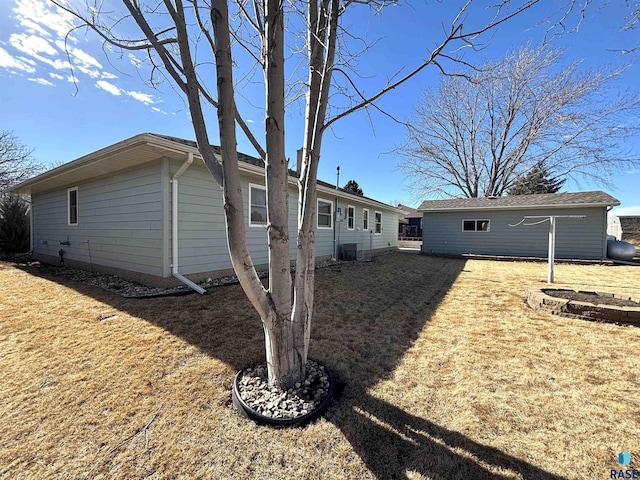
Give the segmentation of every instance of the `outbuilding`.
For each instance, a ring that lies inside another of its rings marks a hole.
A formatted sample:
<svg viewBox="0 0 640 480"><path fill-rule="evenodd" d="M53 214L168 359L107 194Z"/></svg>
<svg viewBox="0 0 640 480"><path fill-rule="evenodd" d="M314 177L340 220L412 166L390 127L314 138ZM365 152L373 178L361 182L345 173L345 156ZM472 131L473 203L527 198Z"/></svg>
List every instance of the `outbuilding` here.
<svg viewBox="0 0 640 480"><path fill-rule="evenodd" d="M193 280L230 274L232 269L227 247L222 191L204 165L194 142L164 135L143 133L109 146L53 169L18 185L11 190L16 193L32 195L32 254L37 259L58 265L62 256L64 265L112 273L149 285L170 285L187 277ZM348 193L324 182L318 182L317 219L315 240L316 258L329 258L348 249L356 257L364 252L396 249L398 217L403 211L373 199ZM264 165L261 159L239 154L248 246L254 262L259 268L268 262ZM293 261L296 255L295 232L297 225L297 179L292 171L289 180L289 207L291 239L290 256Z"/></svg>
<svg viewBox="0 0 640 480"><path fill-rule="evenodd" d="M426 254L443 255L479 255L547 258L551 217L555 217L555 257L565 259L601 260L607 257L607 210L620 204L618 200L602 191L585 192L525 195L512 195L503 197L469 198L424 201L417 210L423 212L423 239L422 252Z"/></svg>

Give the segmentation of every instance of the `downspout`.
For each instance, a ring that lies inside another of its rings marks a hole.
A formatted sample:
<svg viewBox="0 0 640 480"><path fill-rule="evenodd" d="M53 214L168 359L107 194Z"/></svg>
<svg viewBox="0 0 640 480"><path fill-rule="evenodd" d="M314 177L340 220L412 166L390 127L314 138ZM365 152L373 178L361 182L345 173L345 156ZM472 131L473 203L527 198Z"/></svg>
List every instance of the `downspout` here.
<svg viewBox="0 0 640 480"><path fill-rule="evenodd" d="M178 185L179 187L178 177L184 173L193 162L193 153L188 153L186 160L172 177L171 181L172 185L172 275L190 288L201 294L205 294L206 292L203 288L196 284L179 273L178 268Z"/></svg>
<svg viewBox="0 0 640 480"><path fill-rule="evenodd" d="M34 246L34 225L33 204L33 198L31 198L29 204L28 210L30 226L30 248L28 253L33 254Z"/></svg>

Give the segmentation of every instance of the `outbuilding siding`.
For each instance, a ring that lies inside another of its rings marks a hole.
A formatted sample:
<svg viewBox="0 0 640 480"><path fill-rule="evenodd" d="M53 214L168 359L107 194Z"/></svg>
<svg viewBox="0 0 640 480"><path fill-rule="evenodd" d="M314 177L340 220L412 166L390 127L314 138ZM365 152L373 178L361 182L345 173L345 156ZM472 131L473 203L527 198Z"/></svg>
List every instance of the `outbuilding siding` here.
<svg viewBox="0 0 640 480"><path fill-rule="evenodd" d="M541 209L494 210L435 212L424 212L422 253L459 255L468 254L511 256L540 257L544 258L548 255L549 221L533 226L509 226L520 223L525 215L587 215L584 219L572 218L558 219L556 223L556 258L577 259L603 259L606 251L606 210L603 206L591 208L563 208ZM462 222L467 219L490 220L490 232L462 232ZM529 220L525 223L534 223L540 220Z"/></svg>
<svg viewBox="0 0 640 480"><path fill-rule="evenodd" d="M162 209L160 163L154 162L134 170L123 171L118 174L83 183L68 185L69 188L78 186L78 225L68 225L67 188L32 195L34 221L33 244L35 258L58 257L59 250L63 248L65 260L97 264L152 275L162 276Z"/></svg>

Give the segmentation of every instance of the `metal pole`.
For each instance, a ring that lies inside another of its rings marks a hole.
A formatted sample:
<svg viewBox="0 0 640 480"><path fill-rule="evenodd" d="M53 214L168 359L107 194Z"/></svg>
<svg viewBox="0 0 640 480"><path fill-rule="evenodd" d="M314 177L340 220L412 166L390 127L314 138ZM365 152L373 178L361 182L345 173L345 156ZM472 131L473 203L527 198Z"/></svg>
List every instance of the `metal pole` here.
<svg viewBox="0 0 640 480"><path fill-rule="evenodd" d="M548 283L554 283L554 268L555 246L555 217L551 216L550 219L549 236L548 259Z"/></svg>

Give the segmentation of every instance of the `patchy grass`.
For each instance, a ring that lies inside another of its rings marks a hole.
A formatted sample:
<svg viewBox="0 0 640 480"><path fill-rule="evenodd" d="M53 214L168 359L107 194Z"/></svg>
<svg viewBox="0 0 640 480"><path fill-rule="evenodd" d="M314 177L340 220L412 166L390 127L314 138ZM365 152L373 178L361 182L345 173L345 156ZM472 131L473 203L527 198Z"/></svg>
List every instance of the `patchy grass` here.
<svg viewBox="0 0 640 480"><path fill-rule="evenodd" d="M531 478L609 478L609 470L619 467L614 457L622 448L631 451L633 468L640 453L640 329L568 319L533 311L525 304L526 287L546 285L546 264L441 259L401 253L378 257L374 262L330 268L318 272L311 355L329 365L345 384L341 397L324 418L303 428L281 430L257 425L240 418L228 404L234 371L263 357L262 326L238 286L216 288L209 295L133 300L57 278L45 278L0 262L0 439L0 477L7 478L404 478ZM637 267L584 266L556 264L556 286L640 295L640 271Z"/></svg>

